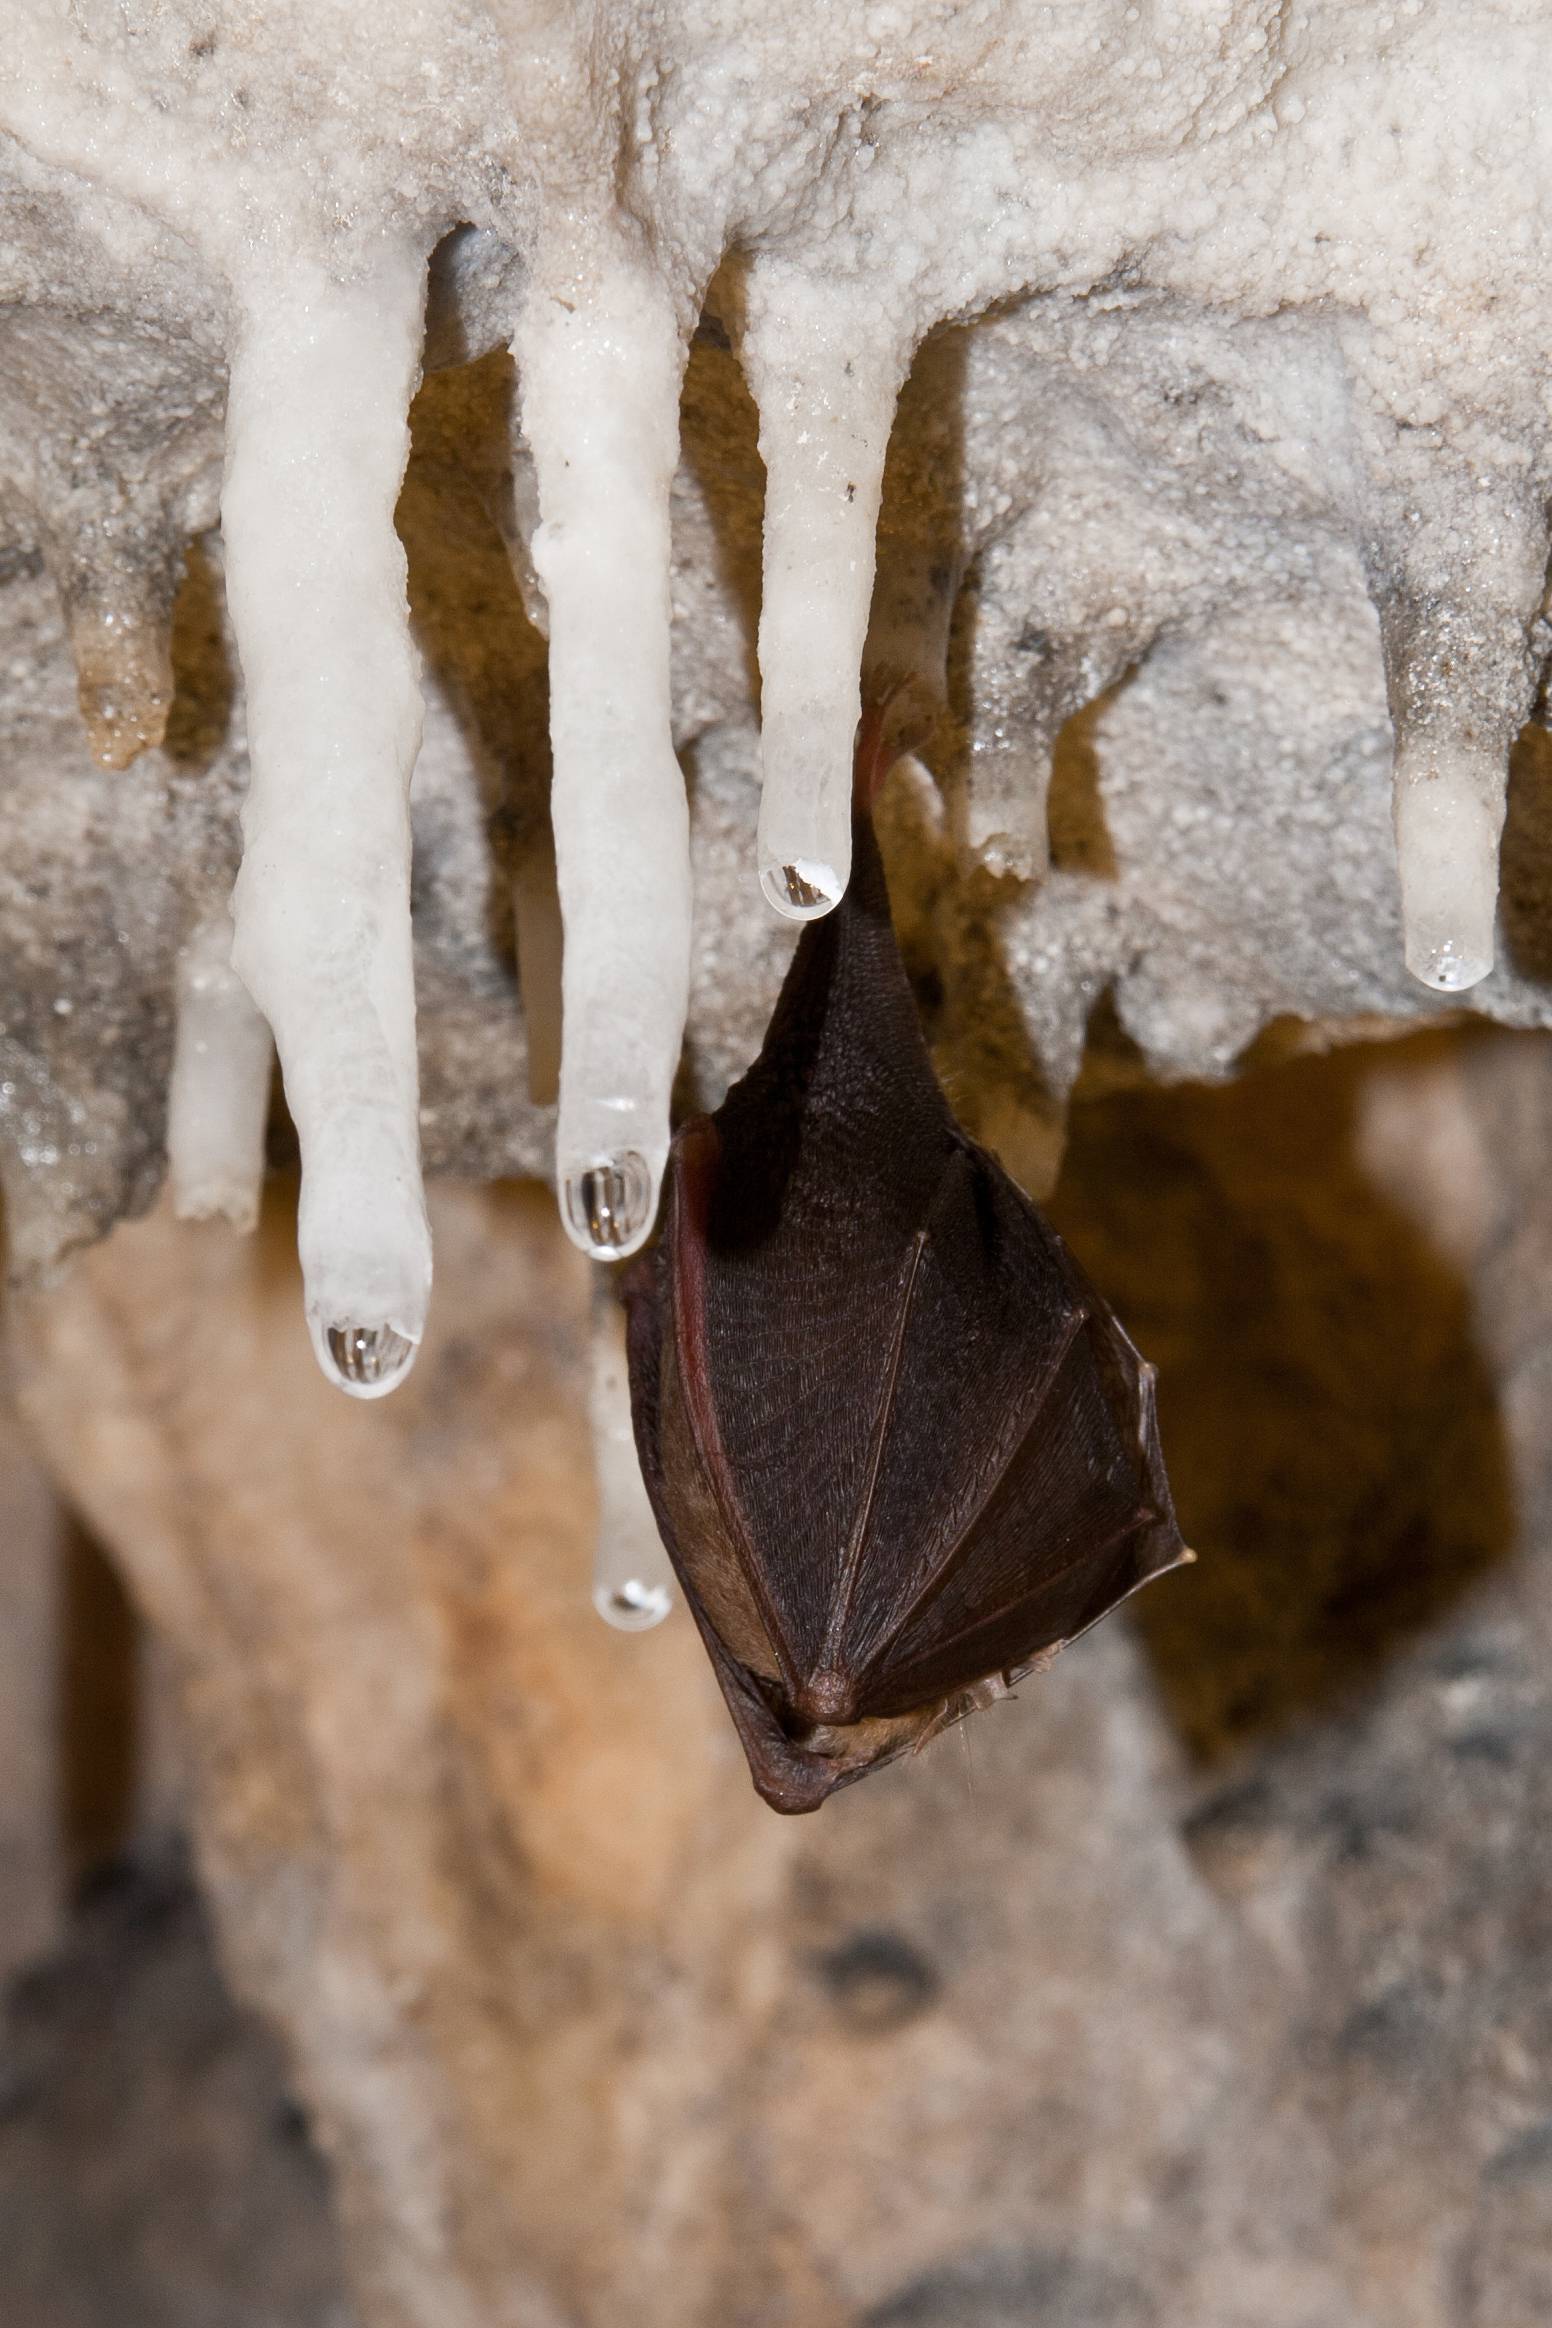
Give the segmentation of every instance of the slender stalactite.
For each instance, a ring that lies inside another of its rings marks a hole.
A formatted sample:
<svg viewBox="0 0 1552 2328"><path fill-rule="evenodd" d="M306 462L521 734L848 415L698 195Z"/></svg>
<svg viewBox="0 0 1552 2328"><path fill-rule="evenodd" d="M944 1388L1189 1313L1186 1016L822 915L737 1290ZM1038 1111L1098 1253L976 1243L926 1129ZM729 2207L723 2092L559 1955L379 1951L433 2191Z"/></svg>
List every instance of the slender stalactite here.
<svg viewBox="0 0 1552 2328"><path fill-rule="evenodd" d="M617 253L573 258L554 253L532 286L514 336L524 430L535 468L541 521L532 538L532 559L548 605L553 828L564 937L562 1038L556 1173L567 1230L583 1249L606 1259L632 1253L651 1231L669 1139L669 1103L687 1007L691 904L686 800L670 732L669 492L678 451L678 395L686 349L669 288L644 262Z"/></svg>
<svg viewBox="0 0 1552 2328"><path fill-rule="evenodd" d="M243 814L244 857L235 895L236 967L274 1031L304 1164L299 1233L310 1331L323 1371L355 1396L379 1396L407 1371L423 1332L431 1278L430 1241L421 1182L410 903L409 785L421 734L421 700L393 511L408 450L406 413L418 372L425 266L418 249L392 245L369 275L338 283L314 267L268 267L237 287L241 318L233 355L223 507L228 600L246 682L252 775Z"/></svg>
<svg viewBox="0 0 1552 2328"><path fill-rule="evenodd" d="M1448 994L1476 986L1494 968L1500 838L1505 818L1509 749L1532 708L1539 673L1536 622L1546 583L1549 535L1541 504L1522 493L1494 494L1486 480L1437 463L1421 477L1403 536L1389 566L1382 564L1374 587L1394 736L1393 812L1407 969L1425 985Z"/></svg>
<svg viewBox="0 0 1552 2328"><path fill-rule="evenodd" d="M1158 1067L1217 1072L1271 1019L1400 1017L1495 978L1483 1006L1518 1024L1548 1015L1530 957L1495 935L1507 755L1541 685L1552 444L1543 374L1552 300L1552 155L1538 108L1547 31L1540 0L1463 0L1449 11L995 1L606 7L344 5L237 26L232 9L12 0L0 62L0 580L53 577L94 769L130 778L101 825L127 835L138 783L184 792L167 618L187 545L220 506L242 699L193 827L247 787L232 959L257 1011L245 1045L201 1031L225 1005L203 935L184 960L171 1142L180 1202L204 1203L197 1139L256 1110L260 1019L272 1026L302 1151L306 1313L324 1371L359 1396L402 1380L421 1337L430 1289L410 917L410 794L422 713L395 515L426 328L426 259L439 249L428 361L503 375L483 464L529 621L548 636L553 785L554 889L536 828L509 849L529 1061L431 1100L439 1156L539 1170L556 1101L554 1175L569 1235L596 1259L634 1253L656 1221L675 1090L725 1081L753 1040L761 996L727 1009L734 911L712 871L694 924L685 765L706 855L798 922L831 912L850 874L849 769L864 684L941 784L964 885L925 904L986 1008L984 1121L1018 1084L1057 1117L1101 994ZM37 1248L54 1252L132 1208L160 1161L114 1092L80 1139L50 999L9 1014L19 1057L2 1078L13 1220L50 1170ZM483 954L477 843L427 949L459 1027L510 1002L511 968ZM436 779L495 797L512 739L448 722ZM722 362L711 441L678 442L686 349L697 330ZM759 719L761 804L700 780ZM29 638L5 667L27 723L45 718L44 652ZM179 868L154 977L161 1011L192 890ZM682 1055L693 946L716 1023ZM17 895L46 919L56 886L18 871ZM455 825L425 799L436 873ZM245 1106L216 1085L248 1057Z"/></svg>
<svg viewBox="0 0 1552 2328"><path fill-rule="evenodd" d="M673 1574L646 1491L636 1450L630 1398L624 1313L611 1270L601 1265L596 1273L592 1299L589 1410L598 1508L592 1595L597 1613L614 1629L630 1632L649 1630L668 1616L673 1603Z"/></svg>
<svg viewBox="0 0 1552 2328"><path fill-rule="evenodd" d="M175 1210L183 1220L221 1216L241 1232L251 1231L257 1221L265 1163L265 1133L273 1058L271 1031L231 965L234 932L230 914L223 910L203 918L189 935L179 960L175 1047L168 1102L167 1150Z"/></svg>
<svg viewBox="0 0 1552 2328"><path fill-rule="evenodd" d="M760 416L760 443L767 474L759 645L763 782L758 841L760 881L768 901L785 916L804 921L831 909L844 891L851 860L851 757L860 712L860 672L873 594L875 541L888 436L910 352L897 330L869 312L877 295L846 280L821 281L789 266L773 264L753 269L743 355Z"/></svg>

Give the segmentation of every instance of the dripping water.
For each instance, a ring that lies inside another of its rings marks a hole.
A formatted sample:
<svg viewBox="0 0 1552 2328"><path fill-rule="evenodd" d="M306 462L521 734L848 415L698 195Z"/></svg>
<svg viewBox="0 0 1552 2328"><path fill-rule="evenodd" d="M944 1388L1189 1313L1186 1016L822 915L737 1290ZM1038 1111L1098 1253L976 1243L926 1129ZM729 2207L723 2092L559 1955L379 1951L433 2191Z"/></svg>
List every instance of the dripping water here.
<svg viewBox="0 0 1552 2328"><path fill-rule="evenodd" d="M320 1355L327 1376L350 1395L363 1398L380 1397L398 1385L413 1364L419 1345L390 1326L368 1327L353 1324L327 1326Z"/></svg>
<svg viewBox="0 0 1552 2328"><path fill-rule="evenodd" d="M672 1609L672 1595L667 1586L641 1576L610 1581L602 1578L593 1586L593 1604L599 1615L613 1628L625 1632L638 1632L651 1629L666 1619Z"/></svg>
<svg viewBox="0 0 1552 2328"><path fill-rule="evenodd" d="M804 860L797 863L768 865L761 873L761 886L768 903L786 918L801 920L816 918L832 910L841 896L842 885L834 869L830 866Z"/></svg>
<svg viewBox="0 0 1552 2328"><path fill-rule="evenodd" d="M566 1171L563 1181L563 1204L567 1228L574 1241L596 1259L619 1259L645 1240L655 1214L657 1193L653 1175L645 1158L636 1150L626 1150Z"/></svg>

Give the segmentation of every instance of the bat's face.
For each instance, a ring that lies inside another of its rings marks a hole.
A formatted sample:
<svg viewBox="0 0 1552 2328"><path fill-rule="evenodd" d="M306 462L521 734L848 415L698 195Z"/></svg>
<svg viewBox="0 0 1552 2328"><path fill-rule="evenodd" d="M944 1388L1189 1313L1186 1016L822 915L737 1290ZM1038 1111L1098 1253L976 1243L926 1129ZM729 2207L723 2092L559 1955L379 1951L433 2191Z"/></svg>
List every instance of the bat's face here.
<svg viewBox="0 0 1552 2328"><path fill-rule="evenodd" d="M871 829L859 820L853 886L835 914L805 930L760 1058L713 1118L688 1124L673 1143L662 1238L635 1275L631 1299L631 1375L638 1444L659 1524L743 1741L757 1788L779 1810L802 1810L999 1695L1143 1582L1184 1558L1159 1454L1149 1371L1047 1225L994 1161L959 1132L930 1068L895 945Z"/></svg>

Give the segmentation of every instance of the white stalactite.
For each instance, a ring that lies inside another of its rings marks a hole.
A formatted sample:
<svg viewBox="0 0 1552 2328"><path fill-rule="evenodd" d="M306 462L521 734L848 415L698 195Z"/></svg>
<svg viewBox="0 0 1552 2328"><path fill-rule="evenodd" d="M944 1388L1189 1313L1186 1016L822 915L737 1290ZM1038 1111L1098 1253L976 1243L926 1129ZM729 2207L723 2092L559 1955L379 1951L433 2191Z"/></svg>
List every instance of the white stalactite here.
<svg viewBox="0 0 1552 2328"><path fill-rule="evenodd" d="M113 0L13 0L0 59L0 186L10 230L0 448L6 572L41 548L60 585L97 759L119 767L158 738L171 690L165 625L183 537L208 521L207 420L221 393L219 283L235 292L225 528L253 755L234 959L275 1029L306 1164L301 1234L311 1325L325 1367L364 1394L385 1388L419 1337L431 1267L419 1176L406 798L420 715L393 516L423 327L420 235L464 217L481 227L446 238L439 355L480 362L513 313L525 442L497 511L532 620L549 624L563 998L557 1164L570 1234L601 1257L633 1251L654 1219L688 986L690 891L685 797L669 734L669 503L691 286L725 273L766 455L760 879L775 906L799 920L833 905L849 873L851 756L862 691L892 696L895 746L931 727L963 549L980 568L956 631L968 845L1021 880L1041 869L1049 748L1063 719L1128 669L1216 752L1215 713L1149 667L1157 638L1211 642L1250 589L1312 610L1289 623L1288 728L1323 717L1324 608L1349 594L1348 546L1361 542L1385 632L1408 961L1427 983L1457 994L1489 968L1505 755L1536 687L1552 454L1545 389L1552 153L1537 104L1545 28L1530 0L1286 15L1266 0L1169 9L843 0L818 11L695 0L682 9L383 5L268 11L237 40L190 0L126 11ZM1317 825L1283 822L1271 851L1311 892L1266 938L1288 977L1222 966L1233 1009L1356 1009ZM550 1080L538 998L557 951L532 866L514 875L535 1091ZM683 741L744 714L742 671L694 644L679 693ZM888 519L898 553L873 592L881 472L908 358L932 344ZM1177 831L1236 832L1237 746L1209 785L1173 732L1163 742L1192 785ZM1139 808L1115 869L1115 911L1178 846ZM741 610L741 513L696 581L730 634ZM1348 735L1373 735L1373 703L1351 672ZM1075 980L1113 968L1060 934ZM1266 788L1294 783L1295 735Z"/></svg>
<svg viewBox="0 0 1552 2328"><path fill-rule="evenodd" d="M271 1030L231 966L233 924L225 909L200 921L185 944L178 965L175 1046L168 1101L167 1148L175 1213L182 1220L201 1220L222 1216L240 1233L251 1232L257 1221L264 1170L264 1148L273 1055Z"/></svg>
<svg viewBox="0 0 1552 2328"><path fill-rule="evenodd" d="M421 1182L409 889L409 785L422 729L417 663L408 628L404 557L392 519L408 450L407 409L418 375L426 266L418 249L394 245L371 272L346 283L274 260L237 286L240 320L232 359L223 515L229 605L245 678L252 777L243 814L244 856L235 896L236 968L273 1027L303 1157L300 1240L309 1326L323 1371L356 1397L381 1396L407 1371L424 1326L431 1276L430 1242Z"/></svg>
<svg viewBox="0 0 1552 2328"><path fill-rule="evenodd" d="M531 549L548 606L554 837L564 935L563 1022L556 1170L567 1231L585 1251L612 1259L635 1251L651 1230L669 1141L669 1104L687 1009L691 903L686 798L671 739L669 686L670 576L669 493L678 453L678 402L685 348L670 289L644 265L613 255L573 273L555 262L539 270L514 336L524 432L533 455L541 518Z"/></svg>
<svg viewBox="0 0 1552 2328"><path fill-rule="evenodd" d="M831 909L843 893L850 870L852 749L860 711L860 669L868 631L884 459L911 348L852 281L814 278L779 263L752 271L742 356L760 417L760 449L766 466L762 599L759 629L763 781L758 847L761 885L771 905L789 918L810 919Z"/></svg>
<svg viewBox="0 0 1552 2328"><path fill-rule="evenodd" d="M1395 744L1392 800L1407 968L1423 985L1454 994L1477 985L1494 967L1500 843L1506 808L1509 752L1533 702L1542 657L1535 636L1547 571L1548 526L1537 501L1488 491L1488 479L1435 464L1417 480L1399 574L1379 577L1375 590Z"/></svg>
<svg viewBox="0 0 1552 2328"><path fill-rule="evenodd" d="M674 1580L642 1478L633 1429L626 1358L624 1313L606 1274L600 1270L594 1289L589 1407L598 1502L598 1525L592 1595L596 1610L611 1626L624 1631L644 1631L663 1621L673 1606Z"/></svg>
<svg viewBox="0 0 1552 2328"><path fill-rule="evenodd" d="M1445 993L1467 990L1488 975L1494 966L1499 847L1505 811L1507 766L1505 753L1461 747L1450 753L1402 740L1396 755L1393 801L1407 969L1424 984Z"/></svg>

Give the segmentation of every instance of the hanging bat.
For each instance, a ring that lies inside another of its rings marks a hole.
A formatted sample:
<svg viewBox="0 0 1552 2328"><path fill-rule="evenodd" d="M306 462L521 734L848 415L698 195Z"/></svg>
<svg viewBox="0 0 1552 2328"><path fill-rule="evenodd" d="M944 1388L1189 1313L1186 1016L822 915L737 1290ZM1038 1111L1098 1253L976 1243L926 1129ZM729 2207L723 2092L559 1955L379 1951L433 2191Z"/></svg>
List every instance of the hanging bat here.
<svg viewBox="0 0 1552 2328"><path fill-rule="evenodd" d="M665 1190L665 1227L627 1285L632 1399L638 1450L659 1528L713 1664L760 1794L777 1810L798 1813L1001 1695L1148 1580L1188 1559L1176 1525L1154 1421L1153 1374L1055 1233L998 1164L955 1121L930 1062L896 940L868 803L883 762L876 718L859 751L852 882L833 914L805 926L759 1057L714 1115L688 1121L674 1138Z"/></svg>

